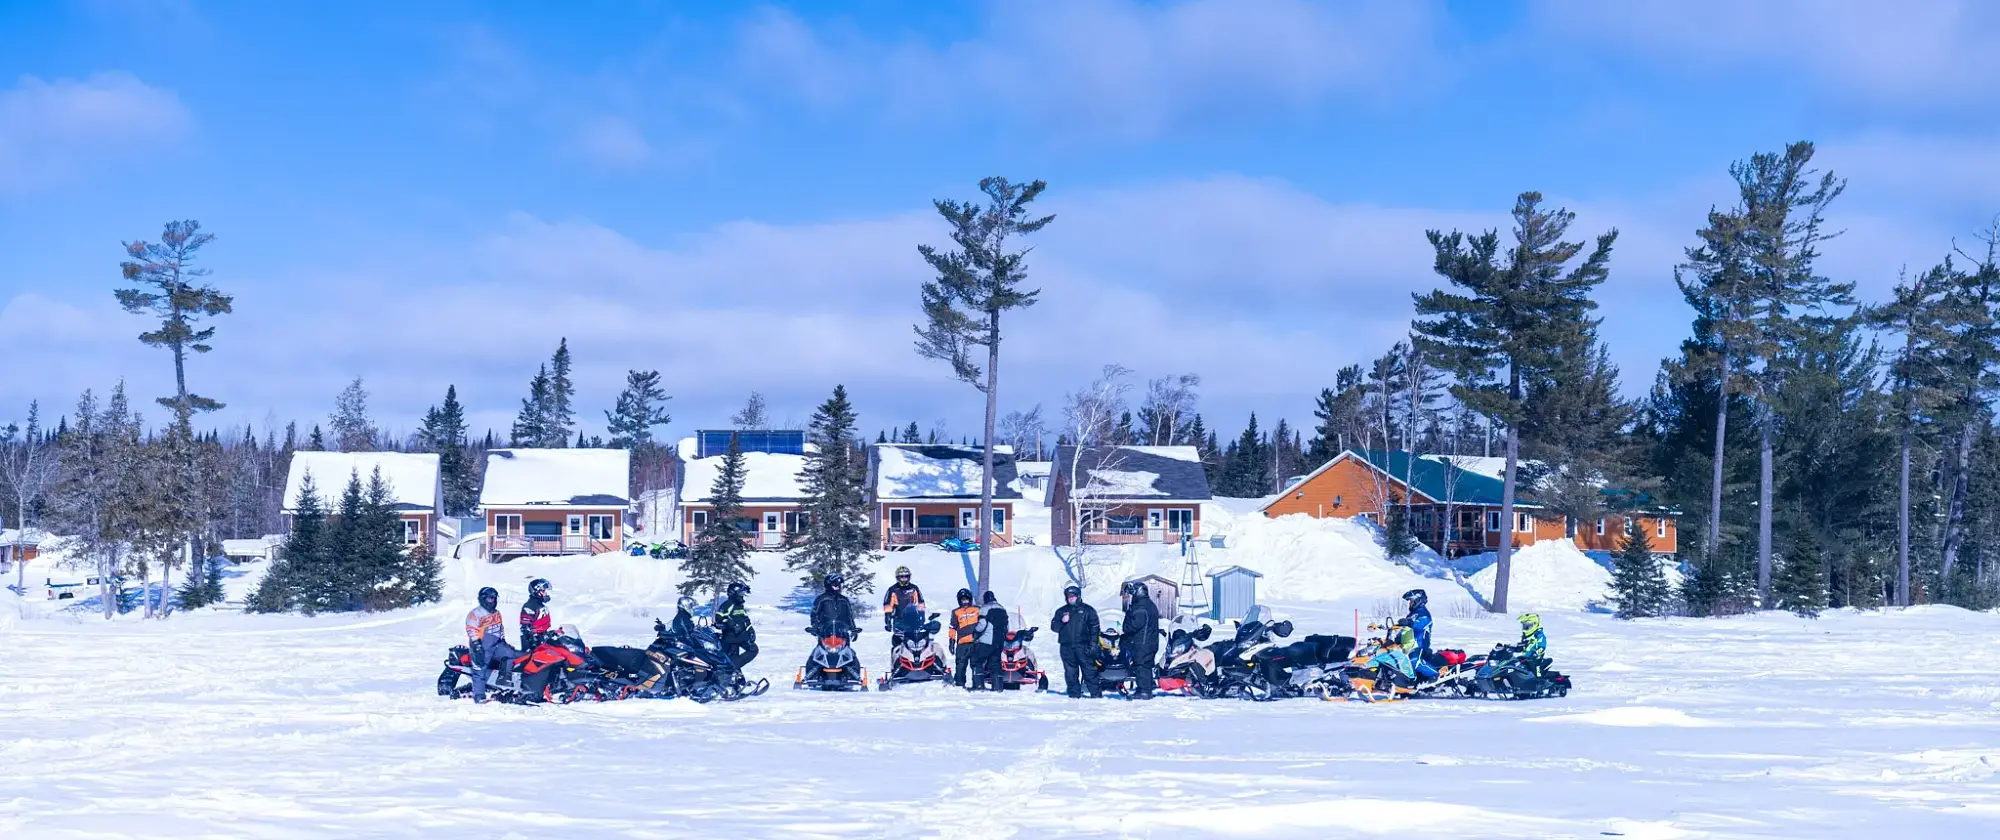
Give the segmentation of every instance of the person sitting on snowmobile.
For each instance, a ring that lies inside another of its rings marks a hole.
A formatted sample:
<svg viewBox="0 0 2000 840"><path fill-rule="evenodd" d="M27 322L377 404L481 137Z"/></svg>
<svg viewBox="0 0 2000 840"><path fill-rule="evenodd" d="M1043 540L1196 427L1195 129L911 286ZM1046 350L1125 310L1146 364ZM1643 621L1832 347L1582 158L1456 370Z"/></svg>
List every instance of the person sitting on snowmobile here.
<svg viewBox="0 0 2000 840"><path fill-rule="evenodd" d="M894 632L893 624L904 607L913 606L920 612L925 611L925 603L920 589L911 582L911 570L906 566L899 566L895 571L896 582L887 588L882 606L884 632ZM892 645L900 643L900 637L892 638Z"/></svg>
<svg viewBox="0 0 2000 840"><path fill-rule="evenodd" d="M1121 639L1121 647L1128 661L1135 685L1134 699L1150 699L1156 686L1153 674L1159 639L1159 614L1145 584L1140 581L1128 581L1122 589L1126 601L1123 622L1124 633Z"/></svg>
<svg viewBox="0 0 2000 840"><path fill-rule="evenodd" d="M993 691L1000 691L1002 678L1000 665L1001 649L1009 629L1010 618L1008 612L998 601L993 592L984 592L981 617L976 626L977 632L973 658L976 670L972 685L973 689L988 688Z"/></svg>
<svg viewBox="0 0 2000 840"><path fill-rule="evenodd" d="M477 606L469 612L465 622L469 654L479 676L471 682L475 702L484 703L491 673L495 669L505 669L508 663L520 656L519 652L505 642L504 618L497 610L499 593L493 587L485 587L480 590L477 597Z"/></svg>
<svg viewBox="0 0 2000 840"><path fill-rule="evenodd" d="M529 594L520 611L519 621L523 651L533 651L553 630L551 613L548 608L550 597L550 583L545 579L536 578L529 585Z"/></svg>
<svg viewBox="0 0 2000 840"><path fill-rule="evenodd" d="M1407 591L1401 595L1408 608L1407 616L1397 623L1407 625L1413 636L1414 647L1406 651L1419 678L1427 680L1435 678L1438 672L1438 664L1432 661L1432 650L1431 645L1433 620L1427 605L1427 593L1421 588Z"/></svg>
<svg viewBox="0 0 2000 840"><path fill-rule="evenodd" d="M957 606L951 614L948 640L950 649L954 656L954 683L961 688L967 687L975 662L974 656L978 633L978 625L981 620L981 610L974 603L973 593L968 589L961 588L956 594Z"/></svg>
<svg viewBox="0 0 2000 840"><path fill-rule="evenodd" d="M850 642L859 635L860 631L853 618L851 603L843 593L844 576L839 573L826 575L824 580L825 590L814 599L808 630L820 638L838 636Z"/></svg>
<svg viewBox="0 0 2000 840"><path fill-rule="evenodd" d="M1538 677L1547 661L1547 640L1538 613L1526 613L1519 618L1522 633L1519 654L1524 660L1523 664Z"/></svg>
<svg viewBox="0 0 2000 840"><path fill-rule="evenodd" d="M1101 697L1101 689L1097 684L1097 672L1095 664L1095 649L1100 631L1098 615L1093 607L1082 601L1082 589L1074 584L1063 589L1065 604L1055 612L1050 624L1056 631L1065 678L1065 693L1072 698L1080 698L1086 690L1092 697Z"/></svg>
<svg viewBox="0 0 2000 840"><path fill-rule="evenodd" d="M746 583L734 582L728 585L725 599L716 609L712 618L719 633L724 652L739 670L745 668L760 653L755 641L755 632L745 606L745 599L751 590Z"/></svg>

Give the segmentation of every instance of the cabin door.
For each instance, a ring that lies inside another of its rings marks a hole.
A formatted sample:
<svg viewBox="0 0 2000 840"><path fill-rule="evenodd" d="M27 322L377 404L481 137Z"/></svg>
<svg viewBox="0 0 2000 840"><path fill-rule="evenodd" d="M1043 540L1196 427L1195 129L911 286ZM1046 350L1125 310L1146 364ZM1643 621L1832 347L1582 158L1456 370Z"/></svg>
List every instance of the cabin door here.
<svg viewBox="0 0 2000 840"><path fill-rule="evenodd" d="M1148 509L1146 519L1146 541L1158 543L1166 542L1165 517L1165 509Z"/></svg>
<svg viewBox="0 0 2000 840"><path fill-rule="evenodd" d="M571 514L566 517L566 526L563 538L563 546L565 551L581 552L587 550L587 543L584 531L584 516L577 514Z"/></svg>
<svg viewBox="0 0 2000 840"><path fill-rule="evenodd" d="M778 548L783 544L784 536L782 529L782 518L779 512L773 511L764 513L761 535L761 545L765 548Z"/></svg>

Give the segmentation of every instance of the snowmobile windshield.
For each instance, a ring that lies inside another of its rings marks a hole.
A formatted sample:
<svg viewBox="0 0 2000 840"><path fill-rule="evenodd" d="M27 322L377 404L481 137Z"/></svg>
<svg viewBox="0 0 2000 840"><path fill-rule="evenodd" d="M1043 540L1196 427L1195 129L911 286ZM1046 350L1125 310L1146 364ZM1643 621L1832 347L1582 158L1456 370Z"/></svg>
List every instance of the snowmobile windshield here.
<svg viewBox="0 0 2000 840"><path fill-rule="evenodd" d="M1274 617L1272 610L1266 605L1257 605L1252 608L1246 616L1243 622L1244 625L1253 624L1266 625L1270 624Z"/></svg>

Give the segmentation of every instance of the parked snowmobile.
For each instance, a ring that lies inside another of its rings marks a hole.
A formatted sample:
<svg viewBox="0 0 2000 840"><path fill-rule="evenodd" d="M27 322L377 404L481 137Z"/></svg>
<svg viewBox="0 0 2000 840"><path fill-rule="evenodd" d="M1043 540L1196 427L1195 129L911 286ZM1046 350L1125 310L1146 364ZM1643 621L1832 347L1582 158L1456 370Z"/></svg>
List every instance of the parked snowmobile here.
<svg viewBox="0 0 2000 840"><path fill-rule="evenodd" d="M1256 667L1256 656L1279 644L1278 640L1289 636L1294 629L1291 621L1275 621L1269 608L1260 605L1252 609L1250 615L1238 625L1235 635L1230 639L1210 646L1217 670L1214 696L1233 697L1257 700L1274 699L1278 688Z"/></svg>
<svg viewBox="0 0 2000 840"><path fill-rule="evenodd" d="M878 682L879 690L886 690L899 684L947 680L951 677L951 671L944 653L936 641L936 636L941 630L938 613L932 613L926 618L912 606L907 611L916 617L912 619L899 617L897 632L898 642L892 647L890 669Z"/></svg>
<svg viewBox="0 0 2000 840"><path fill-rule="evenodd" d="M799 669L795 678L794 688L827 691L867 691L868 683L866 669L862 667L848 639L838 635L831 635L820 638L807 663Z"/></svg>
<svg viewBox="0 0 2000 840"><path fill-rule="evenodd" d="M695 620L688 608L682 605L671 628L656 618L655 626L656 638L647 652L659 654L666 659L669 682L668 696L681 696L704 703L717 699L732 701L763 694L769 687L768 679L749 681L724 651L719 637L712 628Z"/></svg>
<svg viewBox="0 0 2000 840"><path fill-rule="evenodd" d="M1401 648L1387 643L1394 623L1386 619L1381 623L1368 625L1370 630L1380 631L1380 635L1354 647L1346 662L1332 668L1317 686L1322 699L1331 701L1388 702L1406 700L1418 693L1418 679L1414 666Z"/></svg>
<svg viewBox="0 0 2000 840"><path fill-rule="evenodd" d="M980 550L980 542L975 538L951 537L938 542L939 547L943 550L951 552L967 552Z"/></svg>
<svg viewBox="0 0 2000 840"><path fill-rule="evenodd" d="M573 629L565 626L544 640L534 650L508 661L488 664L495 673L487 688L488 697L510 703L568 702L600 698L584 657L587 650ZM439 695L455 698L472 695L471 681L479 678L478 670L473 664L468 646L455 646L449 649L437 685Z"/></svg>
<svg viewBox="0 0 2000 840"><path fill-rule="evenodd" d="M1344 636L1315 634L1288 645L1275 645L1262 648L1253 656L1253 667L1260 689L1269 691L1269 699L1316 696L1339 684L1338 671L1345 665L1356 646L1356 639Z"/></svg>
<svg viewBox="0 0 2000 840"><path fill-rule="evenodd" d="M1473 669L1474 676L1466 692L1469 696L1490 699L1534 699L1566 696L1571 687L1570 678L1548 668L1550 659L1523 657L1517 645L1499 644L1486 657L1469 659L1464 665Z"/></svg>
<svg viewBox="0 0 2000 840"><path fill-rule="evenodd" d="M1212 637L1212 626L1203 625L1192 630L1177 628L1170 634L1165 653L1166 665L1157 681L1160 693L1174 693L1197 697L1210 698L1221 696L1221 684L1214 650L1200 644Z"/></svg>
<svg viewBox="0 0 2000 840"><path fill-rule="evenodd" d="M1040 668L1032 651L1027 645L1039 628L1031 627L1026 629L1007 633L1001 649L1001 678L999 684L1002 690L1017 690L1025 685L1034 685L1039 691L1047 691L1049 687L1048 678Z"/></svg>
<svg viewBox="0 0 2000 840"><path fill-rule="evenodd" d="M1102 691L1128 695L1134 690L1134 679L1128 660L1121 647L1122 632L1116 623L1105 626L1101 631L1095 656L1095 664L1097 671L1097 685Z"/></svg>

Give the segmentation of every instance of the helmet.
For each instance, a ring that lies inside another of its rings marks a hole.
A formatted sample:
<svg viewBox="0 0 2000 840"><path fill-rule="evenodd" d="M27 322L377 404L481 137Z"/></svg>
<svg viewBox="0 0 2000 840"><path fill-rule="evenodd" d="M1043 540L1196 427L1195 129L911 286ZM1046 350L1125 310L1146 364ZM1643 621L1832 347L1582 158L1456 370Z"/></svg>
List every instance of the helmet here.
<svg viewBox="0 0 2000 840"><path fill-rule="evenodd" d="M1082 592L1081 588L1073 584L1066 587L1063 591L1064 600L1067 601L1073 598L1080 600Z"/></svg>
<svg viewBox="0 0 2000 840"><path fill-rule="evenodd" d="M997 598L994 593L990 591L983 592L982 602L988 604L997 604Z"/></svg>
<svg viewBox="0 0 2000 840"><path fill-rule="evenodd" d="M1538 614L1534 613L1528 613L1520 616L1519 620L1523 633L1531 633L1537 630L1541 629L1541 620Z"/></svg>
<svg viewBox="0 0 2000 840"><path fill-rule="evenodd" d="M827 591L834 592L838 592L844 583L844 576L837 572L826 575L824 580Z"/></svg>
<svg viewBox="0 0 2000 840"><path fill-rule="evenodd" d="M1427 604L1427 594L1424 589L1419 588L1410 590L1402 594L1402 599L1408 602L1410 609L1414 610Z"/></svg>
<svg viewBox="0 0 2000 840"><path fill-rule="evenodd" d="M1146 585L1143 581L1135 580L1125 582L1121 589L1121 593L1128 595L1134 598L1145 598L1149 596Z"/></svg>
<svg viewBox="0 0 2000 840"><path fill-rule="evenodd" d="M894 575L898 580L910 578L911 574L911 570L906 566L900 566L896 568Z"/></svg>
<svg viewBox="0 0 2000 840"><path fill-rule="evenodd" d="M549 600L550 592L550 585L549 580L538 578L530 582L528 589L531 598L545 602Z"/></svg>
<svg viewBox="0 0 2000 840"><path fill-rule="evenodd" d="M497 609L499 595L496 589L492 587L485 587L480 589L477 596L477 600L480 606L490 610Z"/></svg>
<svg viewBox="0 0 2000 840"><path fill-rule="evenodd" d="M677 609L689 612L691 615L697 605L697 601L692 597L688 595L681 595L677 601Z"/></svg>
<svg viewBox="0 0 2000 840"><path fill-rule="evenodd" d="M971 590L962 588L957 593L956 598L961 605L969 605L973 603L974 597Z"/></svg>
<svg viewBox="0 0 2000 840"><path fill-rule="evenodd" d="M726 589L726 594L731 597L738 597L747 596L751 591L750 587L745 583L739 581L730 583Z"/></svg>

